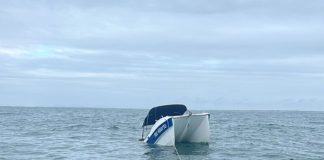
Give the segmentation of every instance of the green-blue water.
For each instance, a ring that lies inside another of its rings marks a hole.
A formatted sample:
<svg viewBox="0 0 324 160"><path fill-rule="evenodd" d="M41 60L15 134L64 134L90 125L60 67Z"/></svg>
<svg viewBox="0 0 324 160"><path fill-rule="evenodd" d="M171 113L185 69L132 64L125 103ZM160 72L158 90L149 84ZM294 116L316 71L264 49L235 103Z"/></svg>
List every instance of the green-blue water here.
<svg viewBox="0 0 324 160"><path fill-rule="evenodd" d="M16 107L0 107L0 159L105 159L176 159L178 158L173 147L150 146L138 140L141 135L141 123L149 110L119 109L97 109L75 108L38 108ZM311 159L324 159L324 112L269 111L206 111L211 114L210 125L211 140L209 145L195 144L178 144L177 148L180 155L181 159L239 159L267 159L271 160L276 159L294 159L298 160Z"/></svg>

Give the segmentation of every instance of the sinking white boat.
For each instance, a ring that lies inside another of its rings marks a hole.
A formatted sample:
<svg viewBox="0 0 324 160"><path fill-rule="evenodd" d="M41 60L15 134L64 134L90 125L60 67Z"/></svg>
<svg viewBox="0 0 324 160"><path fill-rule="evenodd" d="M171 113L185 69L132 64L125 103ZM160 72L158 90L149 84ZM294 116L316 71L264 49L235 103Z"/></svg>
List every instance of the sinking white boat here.
<svg viewBox="0 0 324 160"><path fill-rule="evenodd" d="M143 123L143 127L142 140L149 144L155 144L169 146L175 146L175 143L181 142L200 143L209 143L209 121L210 113L205 113L193 114L183 105L176 104L174 105L167 105L155 107L150 110ZM144 139L145 129L147 126L150 130Z"/></svg>

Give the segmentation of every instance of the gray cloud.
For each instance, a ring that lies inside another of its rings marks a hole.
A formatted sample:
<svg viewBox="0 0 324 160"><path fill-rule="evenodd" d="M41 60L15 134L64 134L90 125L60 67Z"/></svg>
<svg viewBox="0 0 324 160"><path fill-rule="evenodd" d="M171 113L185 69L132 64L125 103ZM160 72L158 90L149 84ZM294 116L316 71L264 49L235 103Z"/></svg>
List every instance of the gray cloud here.
<svg viewBox="0 0 324 160"><path fill-rule="evenodd" d="M193 1L102 1L55 1L43 0L35 1L23 0L21 1L1 1L0 14L0 81L2 105L27 105L118 106L139 107L169 103L185 103L197 107L207 107L215 109L239 109L270 109L275 106L281 106L285 109L322 110L319 106L324 104L323 100L324 58L323 52L324 20L322 22L324 2L317 0L313 1L297 0L274 1L262 0ZM125 104L125 98L129 100L129 104Z"/></svg>

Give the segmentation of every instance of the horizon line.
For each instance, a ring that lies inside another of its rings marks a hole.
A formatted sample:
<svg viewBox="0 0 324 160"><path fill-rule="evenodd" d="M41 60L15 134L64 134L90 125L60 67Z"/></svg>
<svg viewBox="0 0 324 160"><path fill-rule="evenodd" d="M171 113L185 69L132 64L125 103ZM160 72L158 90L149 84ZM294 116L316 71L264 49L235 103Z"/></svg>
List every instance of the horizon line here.
<svg viewBox="0 0 324 160"><path fill-rule="evenodd" d="M11 108L9 107L15 108L13 107L22 108L70 108L89 109L123 109L142 110L148 110L152 108L135 107L129 108L131 107L112 107L96 106L92 107L86 106L43 106L37 105L34 106L30 105L26 106L18 105L0 105L0 108L3 107ZM214 109L209 108L205 108L197 109L194 107L194 109L189 109L192 110L201 110L218 111L286 111L305 112L324 112L324 110L305 110L287 109L230 109L232 108L227 109L223 108L224 106L222 108Z"/></svg>

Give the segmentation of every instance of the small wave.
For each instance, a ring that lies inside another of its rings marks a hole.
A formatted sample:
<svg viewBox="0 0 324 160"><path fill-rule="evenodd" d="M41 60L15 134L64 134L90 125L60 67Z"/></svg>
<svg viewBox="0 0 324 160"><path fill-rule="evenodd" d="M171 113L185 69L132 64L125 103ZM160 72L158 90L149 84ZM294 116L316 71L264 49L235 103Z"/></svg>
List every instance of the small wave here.
<svg viewBox="0 0 324 160"><path fill-rule="evenodd" d="M22 133L21 136L46 136L51 135L51 133L39 131L27 131L29 132Z"/></svg>
<svg viewBox="0 0 324 160"><path fill-rule="evenodd" d="M71 136L68 138L78 140L86 138L88 136L82 135L73 135L75 136Z"/></svg>
<svg viewBox="0 0 324 160"><path fill-rule="evenodd" d="M15 113L7 112L0 112L0 115L13 115Z"/></svg>
<svg viewBox="0 0 324 160"><path fill-rule="evenodd" d="M71 129L76 129L88 127L87 125L81 124L77 124L75 125L71 125L66 127L66 128Z"/></svg>
<svg viewBox="0 0 324 160"><path fill-rule="evenodd" d="M270 123L266 123L264 124L259 124L256 126L260 129L281 129L287 127L289 127L281 124Z"/></svg>
<svg viewBox="0 0 324 160"><path fill-rule="evenodd" d="M108 128L108 129L113 130L119 130L120 128L118 126L114 125L109 127Z"/></svg>
<svg viewBox="0 0 324 160"><path fill-rule="evenodd" d="M311 122L308 123L311 124L320 125L324 124L324 122L315 121L311 121Z"/></svg>

